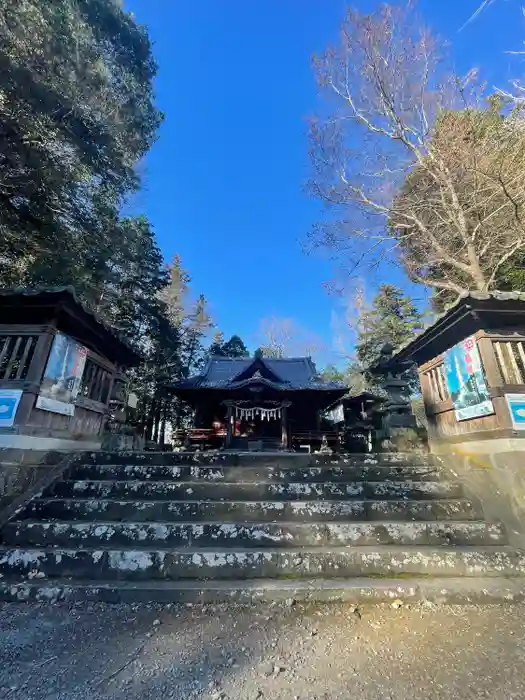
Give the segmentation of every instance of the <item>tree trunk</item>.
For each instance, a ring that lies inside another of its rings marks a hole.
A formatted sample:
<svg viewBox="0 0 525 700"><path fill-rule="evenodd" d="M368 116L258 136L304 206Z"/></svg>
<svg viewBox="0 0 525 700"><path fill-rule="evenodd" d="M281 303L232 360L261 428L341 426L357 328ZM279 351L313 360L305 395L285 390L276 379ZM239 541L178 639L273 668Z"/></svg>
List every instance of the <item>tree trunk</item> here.
<svg viewBox="0 0 525 700"><path fill-rule="evenodd" d="M475 282L477 291L487 291L487 282L484 274L480 266L478 257L475 250L474 246L470 245L467 248L468 256L472 271L472 275Z"/></svg>
<svg viewBox="0 0 525 700"><path fill-rule="evenodd" d="M166 426L168 406L168 399L163 399L161 423L159 438L161 444L164 445L166 441Z"/></svg>
<svg viewBox="0 0 525 700"><path fill-rule="evenodd" d="M158 444L159 440L159 433L161 417L162 401L159 397L155 402L155 408L153 424L153 434L152 438L154 442Z"/></svg>
<svg viewBox="0 0 525 700"><path fill-rule="evenodd" d="M153 398L150 405L149 410L147 414L146 429L146 440L152 440L154 431L154 420L156 409L156 400L157 399Z"/></svg>

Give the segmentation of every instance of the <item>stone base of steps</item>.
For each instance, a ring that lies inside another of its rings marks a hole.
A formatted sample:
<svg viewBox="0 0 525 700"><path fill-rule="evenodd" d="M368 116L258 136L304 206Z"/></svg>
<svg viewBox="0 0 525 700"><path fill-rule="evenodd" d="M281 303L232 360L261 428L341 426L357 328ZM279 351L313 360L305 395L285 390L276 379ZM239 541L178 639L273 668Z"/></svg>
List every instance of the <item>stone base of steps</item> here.
<svg viewBox="0 0 525 700"><path fill-rule="evenodd" d="M380 579L358 578L350 580L322 579L307 581L283 581L267 580L245 581L171 582L130 582L101 581L97 583L81 583L68 580L40 581L0 581L0 601L23 602L31 601L53 603L64 601L75 603L86 602L125 603L204 604L232 604L249 605L258 603L295 602L377 604L401 601L406 604L414 604L426 602L441 604L462 604L517 603L525 600L525 579L493 578L401 579Z"/></svg>
<svg viewBox="0 0 525 700"><path fill-rule="evenodd" d="M42 549L24 548L0 550L0 577L57 578L70 577L76 579L93 581L119 579L128 581L192 579L196 580L259 579L263 578L292 579L414 576L459 577L517 577L525 575L525 554L508 547L489 546L471 547L403 547L394 545L369 547L331 547L276 549L237 548L233 549L178 548L119 548L48 548Z"/></svg>
<svg viewBox="0 0 525 700"><path fill-rule="evenodd" d="M225 523L244 522L301 522L378 521L415 521L482 520L481 507L471 499L409 500L283 501L195 501L191 502L170 500L111 500L76 498L71 499L41 498L33 500L19 517L31 519L82 520L93 522L113 520L120 522L135 522L220 521Z"/></svg>
<svg viewBox="0 0 525 700"><path fill-rule="evenodd" d="M94 547L111 545L116 547L153 546L163 547L174 546L234 548L243 547L256 547L285 548L303 546L333 546L418 545L428 546L443 545L504 545L508 541L502 524L481 522L437 522L409 523L405 522L335 523L225 523L221 522L181 523L159 522L152 523L90 522L38 522L22 521L7 524L1 533L4 546Z"/></svg>

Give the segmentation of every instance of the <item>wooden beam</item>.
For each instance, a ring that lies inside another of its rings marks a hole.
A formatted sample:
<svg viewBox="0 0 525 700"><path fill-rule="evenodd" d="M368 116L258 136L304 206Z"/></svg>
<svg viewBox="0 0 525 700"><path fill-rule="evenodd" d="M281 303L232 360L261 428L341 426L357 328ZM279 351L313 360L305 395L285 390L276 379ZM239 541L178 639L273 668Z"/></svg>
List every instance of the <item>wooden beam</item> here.
<svg viewBox="0 0 525 700"><path fill-rule="evenodd" d="M29 353L33 343L33 337L29 336L26 340L24 348L19 364L15 379L21 379L22 374L26 365Z"/></svg>
<svg viewBox="0 0 525 700"><path fill-rule="evenodd" d="M233 433L234 422L233 419L233 407L230 402L227 406L227 430L226 443L226 447L229 448L231 444Z"/></svg>
<svg viewBox="0 0 525 700"><path fill-rule="evenodd" d="M4 373L4 378L8 380L10 379L10 376L14 367L19 350L22 343L22 338L20 335L16 340L13 350L11 352L11 356L6 369Z"/></svg>

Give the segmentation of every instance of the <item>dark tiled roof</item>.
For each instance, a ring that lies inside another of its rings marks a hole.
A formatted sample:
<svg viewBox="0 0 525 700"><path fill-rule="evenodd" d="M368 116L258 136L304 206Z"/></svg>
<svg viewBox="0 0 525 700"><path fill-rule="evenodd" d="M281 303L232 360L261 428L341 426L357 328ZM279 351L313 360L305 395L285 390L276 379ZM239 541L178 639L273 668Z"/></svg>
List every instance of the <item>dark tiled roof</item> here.
<svg viewBox="0 0 525 700"><path fill-rule="evenodd" d="M466 309L473 308L482 310L490 301L507 302L507 307L525 311L525 292L515 291L507 292L494 290L488 292L468 291L458 296L454 303L446 307L444 311L433 318L432 322L417 335L404 343L396 349L392 357L384 366L394 365L400 361L410 360L412 356L424 343L434 339L443 327L447 325L449 319L454 318ZM379 365L372 369L380 369ZM517 302L516 306L511 302ZM442 352L439 348L436 352Z"/></svg>
<svg viewBox="0 0 525 700"><path fill-rule="evenodd" d="M119 332L95 314L79 299L73 286L56 286L43 285L35 287L0 288L0 297L23 300L33 298L42 304L64 302L71 308L75 308L89 324L102 330L108 342L119 348L123 358L129 365L138 364L141 359L140 353L132 347L128 341L121 336Z"/></svg>
<svg viewBox="0 0 525 700"><path fill-rule="evenodd" d="M238 378L256 362L253 358L230 358L211 356L202 374L173 385L173 389L199 389L203 388L218 389L239 388L255 383L260 383L278 389L298 390L305 389L332 390L345 390L344 384L337 382L327 382L320 379L310 358L306 357L292 358L264 358L260 360L273 375L272 379L261 376L245 378Z"/></svg>

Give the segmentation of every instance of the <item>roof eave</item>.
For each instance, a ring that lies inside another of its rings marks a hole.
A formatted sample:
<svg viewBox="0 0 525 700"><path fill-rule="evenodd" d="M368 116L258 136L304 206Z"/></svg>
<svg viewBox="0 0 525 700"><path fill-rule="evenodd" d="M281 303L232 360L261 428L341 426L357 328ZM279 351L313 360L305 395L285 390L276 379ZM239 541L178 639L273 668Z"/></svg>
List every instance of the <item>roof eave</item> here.
<svg viewBox="0 0 525 700"><path fill-rule="evenodd" d="M519 312L525 313L525 292L503 292L495 290L491 292L478 292L474 291L462 294L455 302L436 318L434 322L417 336L398 348L392 357L382 365L377 366L371 370L387 369L401 363L411 360L415 355L423 352L425 348L453 326L465 320L466 316L478 314L482 315L495 311L505 314L511 314ZM507 306L491 309L491 302ZM445 348L441 348L436 354L441 354Z"/></svg>

